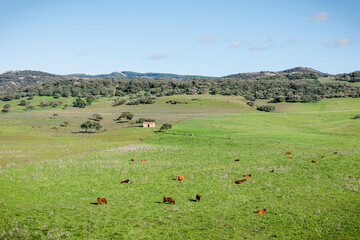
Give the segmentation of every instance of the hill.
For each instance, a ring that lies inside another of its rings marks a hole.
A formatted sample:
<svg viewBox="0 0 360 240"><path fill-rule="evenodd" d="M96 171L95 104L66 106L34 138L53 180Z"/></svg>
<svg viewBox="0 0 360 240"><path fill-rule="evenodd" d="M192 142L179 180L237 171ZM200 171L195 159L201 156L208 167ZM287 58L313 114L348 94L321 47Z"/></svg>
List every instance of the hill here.
<svg viewBox="0 0 360 240"><path fill-rule="evenodd" d="M123 71L121 72L113 72L109 74L90 75L84 74L75 74L65 75L68 76L72 77L93 78L141 78L141 77L157 79L178 79L199 78L207 78L206 76L194 75L181 75L169 73L151 73L153 72L147 73L143 73L128 71Z"/></svg>
<svg viewBox="0 0 360 240"><path fill-rule="evenodd" d="M293 68L281 71L269 71L251 72L234 74L222 77L225 78L248 79L273 79L277 78L281 79L288 78L290 79L294 77L297 79L306 78L325 77L327 77L331 75L326 73L325 73L315 70L311 68L303 67L297 67Z"/></svg>

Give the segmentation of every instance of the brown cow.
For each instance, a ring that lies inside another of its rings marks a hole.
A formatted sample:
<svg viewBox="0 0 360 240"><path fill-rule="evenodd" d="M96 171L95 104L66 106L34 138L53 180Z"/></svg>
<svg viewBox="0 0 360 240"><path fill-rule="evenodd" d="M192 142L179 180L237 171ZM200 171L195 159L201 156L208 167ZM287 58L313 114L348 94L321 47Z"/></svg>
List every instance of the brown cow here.
<svg viewBox="0 0 360 240"><path fill-rule="evenodd" d="M167 202L171 204L171 203L175 204L175 200L170 197L168 197L164 196L163 199L163 203L166 203Z"/></svg>
<svg viewBox="0 0 360 240"><path fill-rule="evenodd" d="M257 210L257 212L255 213L261 214L265 214L268 210L266 208L264 209Z"/></svg>
<svg viewBox="0 0 360 240"><path fill-rule="evenodd" d="M325 155L323 155L322 158L325 158Z"/></svg>
<svg viewBox="0 0 360 240"><path fill-rule="evenodd" d="M332 154L337 154L339 152L335 152Z"/></svg>
<svg viewBox="0 0 360 240"><path fill-rule="evenodd" d="M284 152L287 154L293 154L290 152Z"/></svg>
<svg viewBox="0 0 360 240"><path fill-rule="evenodd" d="M240 184L246 181L246 179L242 179L244 180L239 180L235 181L235 184Z"/></svg>
<svg viewBox="0 0 360 240"><path fill-rule="evenodd" d="M292 159L292 157L288 157L288 159Z"/></svg>
<svg viewBox="0 0 360 240"><path fill-rule="evenodd" d="M177 182L179 180L183 180L187 177L185 176L178 176L177 174L176 178Z"/></svg>
<svg viewBox="0 0 360 240"><path fill-rule="evenodd" d="M129 179L125 180L124 180L120 183L129 183Z"/></svg>
<svg viewBox="0 0 360 240"><path fill-rule="evenodd" d="M135 162L135 159L131 159L131 161Z"/></svg>
<svg viewBox="0 0 360 240"><path fill-rule="evenodd" d="M242 175L245 177L252 177L252 174L248 174L246 175Z"/></svg>
<svg viewBox="0 0 360 240"><path fill-rule="evenodd" d="M146 162L146 159L140 161L145 162Z"/></svg>
<svg viewBox="0 0 360 240"><path fill-rule="evenodd" d="M235 159L235 161L240 161L240 159Z"/></svg>
<svg viewBox="0 0 360 240"><path fill-rule="evenodd" d="M98 205L102 203L103 203L107 204L107 200L104 198L99 198L101 197L97 198L98 202Z"/></svg>
<svg viewBox="0 0 360 240"><path fill-rule="evenodd" d="M196 200L199 202L201 200L202 196L198 194L196 196Z"/></svg>
<svg viewBox="0 0 360 240"><path fill-rule="evenodd" d="M314 160L310 161L313 163L318 163Z"/></svg>

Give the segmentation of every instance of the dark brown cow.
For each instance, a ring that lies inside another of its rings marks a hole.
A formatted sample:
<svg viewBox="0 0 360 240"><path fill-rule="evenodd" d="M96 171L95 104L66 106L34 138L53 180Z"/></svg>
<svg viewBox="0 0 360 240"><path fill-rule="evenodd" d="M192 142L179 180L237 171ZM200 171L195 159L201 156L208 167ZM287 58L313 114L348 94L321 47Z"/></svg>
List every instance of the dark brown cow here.
<svg viewBox="0 0 360 240"><path fill-rule="evenodd" d="M98 204L98 205L102 203L103 203L107 204L107 200L104 198L99 198L101 197L97 198Z"/></svg>
<svg viewBox="0 0 360 240"><path fill-rule="evenodd" d="M313 163L318 163L314 160L310 161Z"/></svg>
<svg viewBox="0 0 360 240"><path fill-rule="evenodd" d="M135 162L135 159L131 159L131 161Z"/></svg>
<svg viewBox="0 0 360 240"><path fill-rule="evenodd" d="M245 177L252 177L252 174L248 174L246 175L242 175Z"/></svg>
<svg viewBox="0 0 360 240"><path fill-rule="evenodd" d="M269 171L273 173L276 171L273 169L271 170Z"/></svg>
<svg viewBox="0 0 360 240"><path fill-rule="evenodd" d="M170 197L168 197L164 196L163 199L163 203L166 203L167 202L171 204L171 203L175 204L175 200Z"/></svg>
<svg viewBox="0 0 360 240"><path fill-rule="evenodd" d="M335 152L332 154L337 154L339 152Z"/></svg>
<svg viewBox="0 0 360 240"><path fill-rule="evenodd" d="M130 180L128 178L127 180L124 180L120 183L129 183Z"/></svg>
<svg viewBox="0 0 360 240"><path fill-rule="evenodd" d="M325 158L325 155L323 155L322 158Z"/></svg>
<svg viewBox="0 0 360 240"><path fill-rule="evenodd" d="M244 180L239 180L235 181L235 184L240 184L246 181L246 179L242 179Z"/></svg>
<svg viewBox="0 0 360 240"><path fill-rule="evenodd" d="M289 154L293 154L290 152L284 152L289 155Z"/></svg>
<svg viewBox="0 0 360 240"><path fill-rule="evenodd" d="M288 157L288 159L292 159L292 157Z"/></svg>
<svg viewBox="0 0 360 240"><path fill-rule="evenodd" d="M266 208L264 209L257 210L257 212L255 213L261 214L265 214L268 210Z"/></svg>
<svg viewBox="0 0 360 240"><path fill-rule="evenodd" d="M199 202L201 200L202 196L198 194L196 196L196 200Z"/></svg>

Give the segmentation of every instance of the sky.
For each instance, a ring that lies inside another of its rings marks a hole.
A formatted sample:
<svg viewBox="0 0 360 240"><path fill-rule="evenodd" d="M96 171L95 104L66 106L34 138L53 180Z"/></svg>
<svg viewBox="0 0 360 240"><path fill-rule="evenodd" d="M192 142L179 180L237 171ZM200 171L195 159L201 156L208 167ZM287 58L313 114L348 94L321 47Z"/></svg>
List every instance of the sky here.
<svg viewBox="0 0 360 240"><path fill-rule="evenodd" d="M118 71L155 72L212 76L218 77L243 72L270 71L279 71L299 66L310 67L323 72L335 74L360 70L360 1L354 0L303 0L299 1L283 0L162 0L97 0L0 0L0 73L10 70L36 70L59 74L83 73L90 74L100 74Z"/></svg>

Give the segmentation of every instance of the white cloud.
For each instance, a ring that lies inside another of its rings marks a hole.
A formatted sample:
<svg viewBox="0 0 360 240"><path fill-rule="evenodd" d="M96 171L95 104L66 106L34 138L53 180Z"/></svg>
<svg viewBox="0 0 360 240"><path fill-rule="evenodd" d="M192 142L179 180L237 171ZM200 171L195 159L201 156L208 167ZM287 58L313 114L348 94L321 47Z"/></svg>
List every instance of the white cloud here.
<svg viewBox="0 0 360 240"><path fill-rule="evenodd" d="M159 60L167 58L168 58L172 57L166 54L154 54L150 56L145 59L154 60Z"/></svg>
<svg viewBox="0 0 360 240"><path fill-rule="evenodd" d="M215 43L215 41L212 36L208 35L204 36L200 36L198 39L198 41L202 42L203 43Z"/></svg>
<svg viewBox="0 0 360 240"><path fill-rule="evenodd" d="M352 44L354 41L354 39L348 38L341 38L343 39L335 40L331 41L327 43L323 43L324 46L330 48L337 48L346 46Z"/></svg>
<svg viewBox="0 0 360 240"><path fill-rule="evenodd" d="M254 46L249 48L247 48L251 51L262 51L268 49L269 47Z"/></svg>
<svg viewBox="0 0 360 240"><path fill-rule="evenodd" d="M238 48L242 47L243 43L243 42L234 41L230 46L232 48Z"/></svg>
<svg viewBox="0 0 360 240"><path fill-rule="evenodd" d="M305 21L325 21L332 17L331 13L329 12L319 12L321 13L314 14L314 15L310 17L305 19Z"/></svg>

